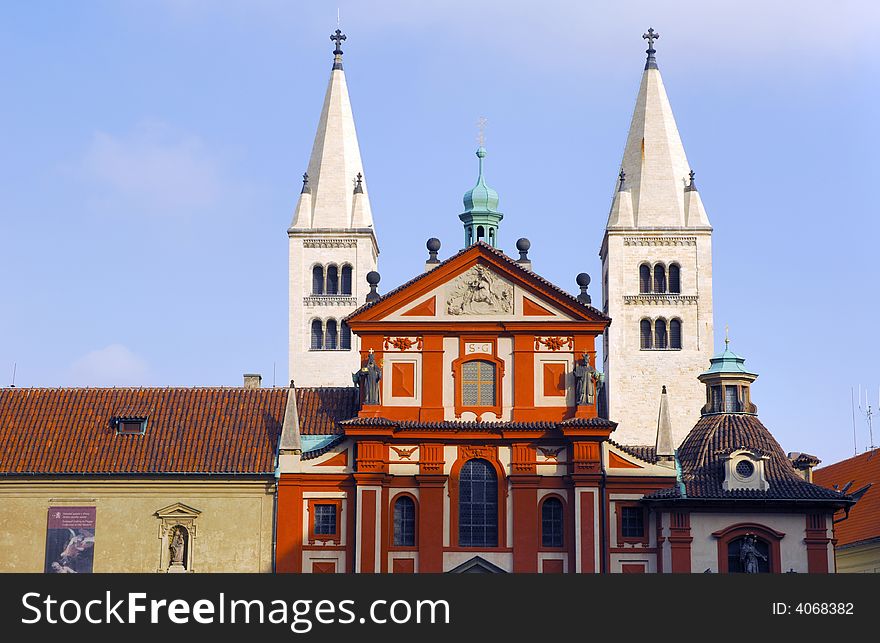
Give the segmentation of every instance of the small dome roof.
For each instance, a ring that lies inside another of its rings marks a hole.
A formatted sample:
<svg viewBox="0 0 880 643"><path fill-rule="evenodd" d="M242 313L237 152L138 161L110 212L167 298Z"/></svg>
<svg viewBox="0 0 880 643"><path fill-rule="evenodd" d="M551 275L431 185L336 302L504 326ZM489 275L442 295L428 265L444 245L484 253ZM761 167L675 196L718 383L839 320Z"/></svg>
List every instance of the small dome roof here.
<svg viewBox="0 0 880 643"><path fill-rule="evenodd" d="M464 194L463 201L465 209L465 213L498 213L498 207L499 197L497 192L486 184L483 174L483 160L487 155L487 150L482 146L476 151L476 155L479 159L479 173L477 184L471 189Z"/></svg>

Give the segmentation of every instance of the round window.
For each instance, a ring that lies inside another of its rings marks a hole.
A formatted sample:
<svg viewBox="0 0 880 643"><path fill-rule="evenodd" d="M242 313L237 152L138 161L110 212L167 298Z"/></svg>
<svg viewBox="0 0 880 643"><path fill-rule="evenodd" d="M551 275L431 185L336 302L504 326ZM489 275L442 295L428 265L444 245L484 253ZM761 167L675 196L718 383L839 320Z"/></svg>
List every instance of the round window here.
<svg viewBox="0 0 880 643"><path fill-rule="evenodd" d="M740 460L736 465L735 470L737 475L741 478L746 479L752 476L755 470L754 465L751 461L747 460Z"/></svg>

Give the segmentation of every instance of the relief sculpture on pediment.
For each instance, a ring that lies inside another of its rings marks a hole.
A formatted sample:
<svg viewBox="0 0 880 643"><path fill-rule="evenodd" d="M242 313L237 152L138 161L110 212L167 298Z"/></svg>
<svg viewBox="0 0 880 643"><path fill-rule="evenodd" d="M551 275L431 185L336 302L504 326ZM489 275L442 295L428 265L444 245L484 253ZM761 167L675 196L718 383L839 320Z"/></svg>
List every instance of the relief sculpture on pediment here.
<svg viewBox="0 0 880 643"><path fill-rule="evenodd" d="M447 300L447 312L452 315L475 315L512 313L513 309L513 286L495 275L487 268L481 265L476 265L458 277Z"/></svg>

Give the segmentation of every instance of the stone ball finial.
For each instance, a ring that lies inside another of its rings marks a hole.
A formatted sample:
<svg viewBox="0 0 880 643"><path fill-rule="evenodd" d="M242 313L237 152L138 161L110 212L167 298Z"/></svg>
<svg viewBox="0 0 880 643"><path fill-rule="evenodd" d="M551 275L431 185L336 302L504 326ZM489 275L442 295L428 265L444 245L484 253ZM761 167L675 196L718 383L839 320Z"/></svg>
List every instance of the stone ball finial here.
<svg viewBox="0 0 880 643"><path fill-rule="evenodd" d="M438 252L441 247L441 243L439 239L433 237L428 239L426 243L426 247L429 252Z"/></svg>
<svg viewBox="0 0 880 643"><path fill-rule="evenodd" d="M516 243L516 249L520 252L528 252L531 245L529 239L525 238L519 238Z"/></svg>
<svg viewBox="0 0 880 643"><path fill-rule="evenodd" d="M588 287L591 282L591 276L587 273L579 273L576 278L576 282L579 287L584 288Z"/></svg>
<svg viewBox="0 0 880 643"><path fill-rule="evenodd" d="M381 279L381 275L375 271L371 271L367 273L366 278L367 283L372 287L378 285Z"/></svg>

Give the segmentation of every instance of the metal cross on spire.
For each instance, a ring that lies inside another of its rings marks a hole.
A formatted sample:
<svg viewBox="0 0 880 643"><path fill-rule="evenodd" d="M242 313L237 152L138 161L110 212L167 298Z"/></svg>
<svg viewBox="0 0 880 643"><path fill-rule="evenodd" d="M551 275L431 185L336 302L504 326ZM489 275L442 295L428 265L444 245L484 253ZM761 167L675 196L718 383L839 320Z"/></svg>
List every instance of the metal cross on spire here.
<svg viewBox="0 0 880 643"><path fill-rule="evenodd" d="M648 48L646 52L648 56L646 63L645 69L658 69L654 55L656 51L654 48L654 41L660 38L660 33L655 32L653 28L649 28L647 32L642 37L648 41Z"/></svg>
<svg viewBox="0 0 880 643"><path fill-rule="evenodd" d="M479 146L483 148L485 141L485 128L488 122L486 118L481 116L478 120L477 124L478 128L478 134L477 141Z"/></svg>
<svg viewBox="0 0 880 643"><path fill-rule="evenodd" d="M337 27L336 32L330 35L330 40L336 44L335 48L333 52L334 56L334 63L332 69L335 70L342 70L342 56L343 52L341 49L342 42L346 40L346 35L342 33Z"/></svg>

